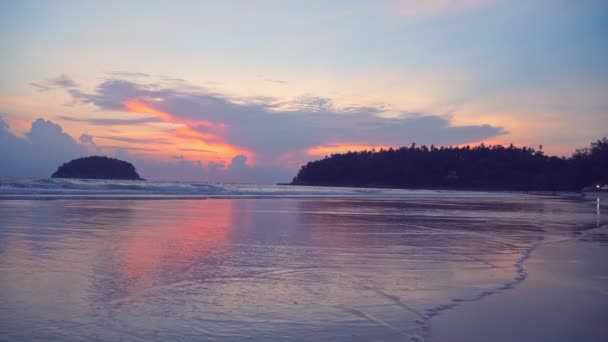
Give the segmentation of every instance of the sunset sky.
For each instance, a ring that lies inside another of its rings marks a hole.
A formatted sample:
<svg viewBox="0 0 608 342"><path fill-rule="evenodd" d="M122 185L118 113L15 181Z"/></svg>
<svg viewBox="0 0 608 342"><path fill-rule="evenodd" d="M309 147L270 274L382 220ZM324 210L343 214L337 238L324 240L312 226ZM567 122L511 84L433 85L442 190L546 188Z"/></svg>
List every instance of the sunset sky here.
<svg viewBox="0 0 608 342"><path fill-rule="evenodd" d="M546 154L566 155L608 134L608 1L585 0L499 0L249 1L1 1L0 9L0 176L49 176L60 163L79 156L105 154L133 162L144 178L164 180L279 183L291 180L301 164L336 152L417 144L437 145L488 144L543 145Z"/></svg>

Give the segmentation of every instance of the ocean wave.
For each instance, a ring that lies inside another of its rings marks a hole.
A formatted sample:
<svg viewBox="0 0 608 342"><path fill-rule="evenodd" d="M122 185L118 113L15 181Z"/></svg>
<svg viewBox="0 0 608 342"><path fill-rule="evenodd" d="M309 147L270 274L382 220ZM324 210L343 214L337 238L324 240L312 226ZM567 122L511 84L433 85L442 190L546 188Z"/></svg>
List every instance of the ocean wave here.
<svg viewBox="0 0 608 342"><path fill-rule="evenodd" d="M479 197L500 199L506 197L521 196L526 197L531 195L514 192L480 192L452 190L425 190L374 188L358 188L314 186L270 185L196 182L171 182L128 180L103 180L85 179L0 177L0 199L26 198L30 199L67 198L71 197L88 198L199 198L222 197L334 197L338 196L363 197L438 198L444 198L448 193L451 198Z"/></svg>
<svg viewBox="0 0 608 342"><path fill-rule="evenodd" d="M148 194L153 195L206 195L223 193L227 191L223 187L210 184L202 183L160 182L137 181L125 180L102 180L35 178L0 178L0 195L92 195L96 194L111 195L131 195L135 194L144 195Z"/></svg>
<svg viewBox="0 0 608 342"><path fill-rule="evenodd" d="M343 188L304 186L243 184L214 184L199 182L169 182L126 180L61 179L51 178L26 178L0 177L0 198L67 198L71 197L86 198L188 198L258 196L259 197L304 196L319 196L324 197L356 195L360 196L371 195L395 195L405 190L377 189Z"/></svg>

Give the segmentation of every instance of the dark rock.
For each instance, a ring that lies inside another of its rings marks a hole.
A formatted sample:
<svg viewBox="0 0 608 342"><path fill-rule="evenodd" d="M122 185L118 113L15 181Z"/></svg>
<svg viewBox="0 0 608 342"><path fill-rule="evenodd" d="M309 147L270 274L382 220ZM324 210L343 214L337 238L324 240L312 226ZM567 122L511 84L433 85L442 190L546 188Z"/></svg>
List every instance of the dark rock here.
<svg viewBox="0 0 608 342"><path fill-rule="evenodd" d="M73 178L96 179L108 179L131 180L143 180L136 171L134 166L128 162L104 156L91 156L72 160L60 166L57 170L51 177L56 178Z"/></svg>

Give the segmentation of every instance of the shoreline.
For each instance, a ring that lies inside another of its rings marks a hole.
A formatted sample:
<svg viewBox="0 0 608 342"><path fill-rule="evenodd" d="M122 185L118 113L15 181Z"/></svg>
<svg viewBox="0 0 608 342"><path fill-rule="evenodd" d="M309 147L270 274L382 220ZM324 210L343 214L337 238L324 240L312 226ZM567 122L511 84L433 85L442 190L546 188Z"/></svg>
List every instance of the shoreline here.
<svg viewBox="0 0 608 342"><path fill-rule="evenodd" d="M464 304L453 310L446 310L430 319L424 341L527 341L563 341L582 340L594 342L604 341L608 335L608 328L603 322L603 313L608 312L608 265L602 262L608 258L608 225L583 231L572 239L544 242L540 242L522 262L524 278L508 291L499 291ZM565 324L555 324L561 320ZM520 276L519 270L515 279Z"/></svg>
<svg viewBox="0 0 608 342"><path fill-rule="evenodd" d="M104 193L93 190L89 192L73 193L0 193L0 200L46 200L79 199L87 200L91 199L104 200L157 200L232 199L258 199L275 198L296 199L309 198L313 199L324 198L409 198L416 195L416 192L431 192L437 195L467 195L487 194L492 195L521 195L526 196L583 199L608 198L608 194L602 195L579 193L547 193L516 191L498 191L447 189L409 189L379 188L336 188L326 187L330 189L337 190L349 189L353 192L324 192L316 193L312 191L298 194L297 191L281 193L269 192L253 192L215 193L184 194L176 193L147 193L143 191L139 193ZM382 192L386 190L401 191L396 193ZM360 191L365 189L370 191Z"/></svg>
<svg viewBox="0 0 608 342"><path fill-rule="evenodd" d="M430 337L432 324L434 319L441 316L443 312L447 313L454 310L458 310L461 305L469 303L475 303L484 300L484 298L497 295L504 291L513 289L528 278L528 271L525 267L525 263L530 259L533 253L538 247L542 245L542 241L539 240L531 243L528 247L524 249L520 257L514 265L515 269L515 277L508 281L490 290L483 291L471 298L452 298L448 304L442 304L426 309L422 319L415 322L420 326L422 334L410 336L414 342L421 342L425 341Z"/></svg>
<svg viewBox="0 0 608 342"><path fill-rule="evenodd" d="M571 194L596 193L603 193L608 194L608 190L601 190L583 191L583 189L577 190L571 190L561 189L551 190L514 188L492 187L485 188L477 187L445 187L441 186L431 187L402 187L377 184L355 185L340 185L325 183L276 183L273 185L282 186L307 187L349 188L359 188L378 189L407 190L414 191L418 190L441 191L459 191L482 192L514 192L519 193L542 194L550 195Z"/></svg>

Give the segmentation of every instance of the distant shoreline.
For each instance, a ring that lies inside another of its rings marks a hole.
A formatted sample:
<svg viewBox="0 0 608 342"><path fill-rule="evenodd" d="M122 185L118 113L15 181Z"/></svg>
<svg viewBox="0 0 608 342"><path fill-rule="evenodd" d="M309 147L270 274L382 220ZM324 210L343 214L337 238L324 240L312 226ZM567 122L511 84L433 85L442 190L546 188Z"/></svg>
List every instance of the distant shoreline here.
<svg viewBox="0 0 608 342"><path fill-rule="evenodd" d="M188 199L232 199L247 198L251 199L276 198L375 198L411 199L421 196L429 196L450 198L455 197L535 196L556 197L575 199L606 198L608 194L603 192L558 191L527 190L496 188L489 189L471 188L429 188L399 188L384 186L369 187L357 186L352 187L324 185L320 186L313 186L281 184L277 185L227 184L172 182L164 182L125 180L116 181L110 180L38 178L0 178L0 200L21 199L45 200L60 199L141 199L145 200Z"/></svg>
<svg viewBox="0 0 608 342"><path fill-rule="evenodd" d="M483 192L510 192L547 195L548 194L578 194L591 193L591 191L588 192L572 190L536 190L514 189L496 187L488 188L464 187L460 188L452 187L399 187L383 185L339 185L322 183L324 184L304 183L275 183L278 185L320 187L351 188L385 189L404 190L412 190L447 191L460 191ZM608 191L599 190L592 192L608 193Z"/></svg>

